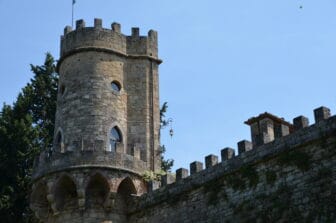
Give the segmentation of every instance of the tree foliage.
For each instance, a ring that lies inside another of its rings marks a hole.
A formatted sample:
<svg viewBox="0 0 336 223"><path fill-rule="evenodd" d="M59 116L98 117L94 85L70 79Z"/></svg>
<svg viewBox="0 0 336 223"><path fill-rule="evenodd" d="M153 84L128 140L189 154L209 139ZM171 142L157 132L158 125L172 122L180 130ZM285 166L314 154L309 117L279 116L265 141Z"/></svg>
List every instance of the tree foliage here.
<svg viewBox="0 0 336 223"><path fill-rule="evenodd" d="M164 102L161 107L160 112L160 123L161 129L165 127L169 124L168 120L165 119L165 113L167 112L168 106L168 102Z"/></svg>
<svg viewBox="0 0 336 223"><path fill-rule="evenodd" d="M12 106L4 104L0 114L0 157L1 161L0 166L0 216L1 222L21 222L30 223L37 222L29 208L28 194L31 187L30 183L34 157L43 149L48 149L51 147L54 128L58 76L55 72L55 61L51 55L47 52L44 64L40 66L31 65L31 69L35 76L30 81L23 89Z"/></svg>
<svg viewBox="0 0 336 223"><path fill-rule="evenodd" d="M165 172L170 172L172 167L174 163L174 160L172 159L166 159L165 160L164 155L166 151L165 145L161 145L160 147L161 155L161 169ZM160 110L160 122L161 130L165 127L169 125L169 121L165 119L165 115L167 111L168 107L168 103L166 102L164 102Z"/></svg>

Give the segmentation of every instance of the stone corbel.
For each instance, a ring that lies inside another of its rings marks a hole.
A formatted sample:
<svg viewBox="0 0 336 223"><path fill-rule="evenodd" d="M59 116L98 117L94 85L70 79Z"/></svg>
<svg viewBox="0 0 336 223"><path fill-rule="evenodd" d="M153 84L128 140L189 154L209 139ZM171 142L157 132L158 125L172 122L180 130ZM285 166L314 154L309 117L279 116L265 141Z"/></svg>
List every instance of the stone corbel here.
<svg viewBox="0 0 336 223"><path fill-rule="evenodd" d="M86 203L85 194L85 190L82 188L80 188L80 190L79 188L77 192L78 196L78 206L80 210L84 210L85 208L85 201Z"/></svg>
<svg viewBox="0 0 336 223"><path fill-rule="evenodd" d="M104 208L108 210L112 210L110 209L114 208L115 204L116 197L116 193L112 192L107 196L107 197L104 203Z"/></svg>

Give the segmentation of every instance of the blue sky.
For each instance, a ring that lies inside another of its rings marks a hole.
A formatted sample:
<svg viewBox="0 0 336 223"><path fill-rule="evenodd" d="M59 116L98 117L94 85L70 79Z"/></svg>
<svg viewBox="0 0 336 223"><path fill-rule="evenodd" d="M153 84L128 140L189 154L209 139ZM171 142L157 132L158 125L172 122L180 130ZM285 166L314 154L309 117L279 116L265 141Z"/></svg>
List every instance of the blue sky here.
<svg viewBox="0 0 336 223"><path fill-rule="evenodd" d="M219 155L222 148L227 147L236 148L236 143L243 139L250 139L249 127L243 124L245 120L260 113L267 111L291 121L297 115L306 115L313 124L313 109L325 105L335 111L336 91L334 90L336 69L336 1L332 0L229 0L169 0L125 0L121 1L101 0L77 0L75 7L75 19L85 19L88 26L92 26L94 17L103 18L103 26L108 28L113 21L121 23L123 34L130 34L132 27L139 27L144 36L150 28L159 31L159 55L164 62L160 67L160 100L169 102L168 117L174 118L173 126L175 134L171 140L167 129L163 132L162 142L167 148L167 156L176 159L174 168L189 167L189 163L195 160L203 161L205 155L212 154ZM0 0L0 102L12 104L20 90L32 76L29 64L42 65L46 52L51 52L57 60L59 56L59 40L65 26L71 24L71 0L44 1L40 0L28 1Z"/></svg>

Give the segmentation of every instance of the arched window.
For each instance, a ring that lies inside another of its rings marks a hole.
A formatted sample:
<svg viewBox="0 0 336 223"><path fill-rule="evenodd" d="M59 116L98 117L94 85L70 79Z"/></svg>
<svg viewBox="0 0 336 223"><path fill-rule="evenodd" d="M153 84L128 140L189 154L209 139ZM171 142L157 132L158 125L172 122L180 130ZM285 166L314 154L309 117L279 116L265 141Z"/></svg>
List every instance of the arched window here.
<svg viewBox="0 0 336 223"><path fill-rule="evenodd" d="M107 150L115 152L116 150L117 144L121 142L122 140L121 132L120 131L117 126L116 126L112 128L109 135L109 149Z"/></svg>
<svg viewBox="0 0 336 223"><path fill-rule="evenodd" d="M65 151L63 140L63 137L62 132L63 131L59 130L56 135L56 140L55 142L56 150L61 152L62 153L66 152Z"/></svg>

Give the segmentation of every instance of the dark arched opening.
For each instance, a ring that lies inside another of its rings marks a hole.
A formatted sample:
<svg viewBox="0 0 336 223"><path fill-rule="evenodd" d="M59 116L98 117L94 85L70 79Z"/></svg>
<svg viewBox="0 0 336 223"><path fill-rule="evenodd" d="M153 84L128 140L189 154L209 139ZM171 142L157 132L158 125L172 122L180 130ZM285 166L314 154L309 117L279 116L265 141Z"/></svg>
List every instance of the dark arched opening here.
<svg viewBox="0 0 336 223"><path fill-rule="evenodd" d="M130 195L136 195L137 193L136 189L131 178L128 177L121 181L121 182L118 187L116 199L116 203L118 203L118 207L121 212L126 212L128 207L130 204L130 199L129 201Z"/></svg>
<svg viewBox="0 0 336 223"><path fill-rule="evenodd" d="M49 203L47 199L47 185L44 183L39 183L35 188L32 193L30 199L31 207L37 217L42 220L45 218L47 218L51 210L50 207Z"/></svg>
<svg viewBox="0 0 336 223"><path fill-rule="evenodd" d="M73 180L68 176L62 176L58 181L55 187L54 195L56 204L56 209L60 211L67 209L73 209L78 207L78 198L77 193L76 186Z"/></svg>
<svg viewBox="0 0 336 223"><path fill-rule="evenodd" d="M105 202L108 197L110 189L109 185L107 181L103 176L99 174L94 174L90 179L88 184L86 188L86 206L89 207L97 207L95 208L103 207Z"/></svg>
<svg viewBox="0 0 336 223"><path fill-rule="evenodd" d="M117 193L125 197L132 195L136 195L137 193L137 192L132 180L128 177L126 178L120 183L118 188Z"/></svg>

